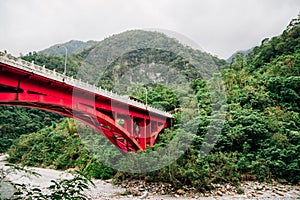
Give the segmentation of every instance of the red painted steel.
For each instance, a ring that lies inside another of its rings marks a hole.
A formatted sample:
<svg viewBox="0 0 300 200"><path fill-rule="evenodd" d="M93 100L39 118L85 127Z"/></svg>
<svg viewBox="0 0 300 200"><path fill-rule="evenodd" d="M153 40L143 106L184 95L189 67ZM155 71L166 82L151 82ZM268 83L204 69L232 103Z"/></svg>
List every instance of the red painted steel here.
<svg viewBox="0 0 300 200"><path fill-rule="evenodd" d="M155 112L122 102L117 99L108 98L107 96L96 93L73 86L64 82L48 78L29 71L23 70L6 63L0 61L0 105L4 105L21 106L45 110L61 114L68 117L74 118L81 121L107 137L112 143L125 152L142 150L143 151L149 146L153 146L158 135L164 128L170 127L172 118ZM122 126L116 122L122 120Z"/></svg>

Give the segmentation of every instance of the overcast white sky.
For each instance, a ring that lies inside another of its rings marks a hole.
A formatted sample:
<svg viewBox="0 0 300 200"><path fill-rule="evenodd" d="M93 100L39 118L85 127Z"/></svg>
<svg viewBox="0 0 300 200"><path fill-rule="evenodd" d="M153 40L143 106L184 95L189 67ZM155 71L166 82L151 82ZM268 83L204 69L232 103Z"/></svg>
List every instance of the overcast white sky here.
<svg viewBox="0 0 300 200"><path fill-rule="evenodd" d="M164 29L177 32L187 37L195 42L205 50L221 58L227 58L237 50L247 49L259 44L262 39L280 34L292 18L296 17L300 10L300 0L294 0L0 0L0 23L1 27L0 38L0 51L6 50L15 55L24 54L30 51L38 51L58 43L66 42L73 39L80 40L100 40L113 34L122 32L126 30L147 28Z"/></svg>

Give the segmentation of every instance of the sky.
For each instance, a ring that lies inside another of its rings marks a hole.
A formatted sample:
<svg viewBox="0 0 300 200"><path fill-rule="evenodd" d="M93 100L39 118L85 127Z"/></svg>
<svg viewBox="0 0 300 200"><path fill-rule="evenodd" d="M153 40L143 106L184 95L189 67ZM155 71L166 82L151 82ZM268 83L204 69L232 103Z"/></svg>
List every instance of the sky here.
<svg viewBox="0 0 300 200"><path fill-rule="evenodd" d="M197 44L201 49L219 57L226 59L238 50L245 50L260 44L263 39L281 34L292 18L296 17L300 11L300 0L294 0L25 0L0 0L0 51L6 50L10 53L17 56L32 51L40 51L53 45L73 40L95 40L99 41L114 34L133 29L152 29L165 30L178 33Z"/></svg>

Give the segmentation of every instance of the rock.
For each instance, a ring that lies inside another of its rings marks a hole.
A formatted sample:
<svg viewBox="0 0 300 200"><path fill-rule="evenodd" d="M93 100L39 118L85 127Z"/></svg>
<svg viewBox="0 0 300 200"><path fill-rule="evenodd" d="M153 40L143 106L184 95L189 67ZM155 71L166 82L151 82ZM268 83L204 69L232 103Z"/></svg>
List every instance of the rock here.
<svg viewBox="0 0 300 200"><path fill-rule="evenodd" d="M122 199L126 200L147 199L156 200L165 199L164 195L168 195L176 199L181 199L185 200L206 198L224 198L224 200L228 200L238 198L245 200L250 199L273 199L277 198L282 199L289 198L293 199L299 196L300 187L296 186L284 185L276 183L271 184L247 181L242 183L238 186L234 186L228 183L226 184L211 184L210 186L211 190L206 192L201 193L197 193L197 189L187 185L183 185L182 188L178 189L173 188L169 183L156 182L152 182L143 180L130 180L124 182L128 191L131 190L132 193L131 196L117 197L118 200ZM148 192L148 197L143 198L146 191ZM95 200L105 199L103 197ZM241 190L239 193L239 189Z"/></svg>
<svg viewBox="0 0 300 200"><path fill-rule="evenodd" d="M259 185L255 188L258 190L262 190L263 188L263 186Z"/></svg>
<svg viewBox="0 0 300 200"><path fill-rule="evenodd" d="M231 191L232 189L232 188L228 183L226 186L226 190Z"/></svg>
<svg viewBox="0 0 300 200"><path fill-rule="evenodd" d="M145 193L139 198L142 199L146 199L148 196L149 195L147 191L143 192Z"/></svg>
<svg viewBox="0 0 300 200"><path fill-rule="evenodd" d="M107 183L113 183L113 179L108 179L104 181Z"/></svg>
<svg viewBox="0 0 300 200"><path fill-rule="evenodd" d="M182 195L186 192L182 189L179 189L175 192L179 195Z"/></svg>
<svg viewBox="0 0 300 200"><path fill-rule="evenodd" d="M131 189L133 188L127 190L134 196L138 196L142 195L142 193L136 189Z"/></svg>
<svg viewBox="0 0 300 200"><path fill-rule="evenodd" d="M279 190L274 189L273 192L278 195L283 196L285 195L283 193L278 191Z"/></svg>
<svg viewBox="0 0 300 200"><path fill-rule="evenodd" d="M1 154L0 157L0 162L2 162L7 161L5 160L9 157L8 154Z"/></svg>
<svg viewBox="0 0 300 200"><path fill-rule="evenodd" d="M271 187L267 187L264 189L268 190L272 190L272 188Z"/></svg>

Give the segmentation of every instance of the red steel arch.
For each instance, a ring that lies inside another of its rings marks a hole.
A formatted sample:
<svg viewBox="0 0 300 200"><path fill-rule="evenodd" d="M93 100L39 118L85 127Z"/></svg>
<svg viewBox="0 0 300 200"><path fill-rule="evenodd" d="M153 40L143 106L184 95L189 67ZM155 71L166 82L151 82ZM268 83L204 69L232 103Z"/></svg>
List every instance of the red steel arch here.
<svg viewBox="0 0 300 200"><path fill-rule="evenodd" d="M0 52L0 105L20 106L40 109L56 113L79 120L106 136L113 144L125 152L143 150L148 146L153 146L158 135L163 129L171 126L172 116L165 112L146 106L142 104L95 87L62 75L31 63L12 57ZM116 122L122 120L122 125Z"/></svg>

